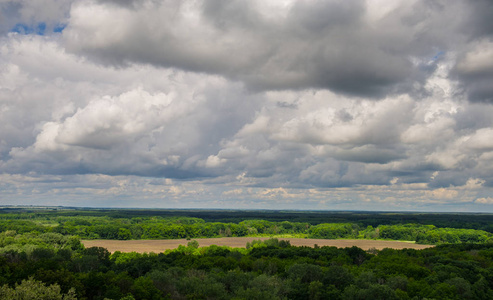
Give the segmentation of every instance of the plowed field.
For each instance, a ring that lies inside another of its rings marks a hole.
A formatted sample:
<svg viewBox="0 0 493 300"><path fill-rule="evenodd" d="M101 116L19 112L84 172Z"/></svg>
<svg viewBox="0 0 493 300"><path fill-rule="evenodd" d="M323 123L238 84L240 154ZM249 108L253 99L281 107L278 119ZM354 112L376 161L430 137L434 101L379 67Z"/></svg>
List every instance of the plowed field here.
<svg viewBox="0 0 493 300"><path fill-rule="evenodd" d="M119 251L124 252L128 252L151 253L149 252L159 253L169 249L174 249L181 245L186 245L190 240L182 239L177 239L173 240L130 240L126 241L114 240L83 240L84 247L90 247L97 246L106 248L111 252ZM289 240L292 246L307 246L312 247L316 244L319 246L333 246L342 248L356 246L364 250L374 248L380 250L384 248L403 249L405 248L422 249L434 246L431 245L423 245L406 242L396 241L364 240L336 240L314 239L288 238L279 238L279 240ZM255 240L265 240L270 238L236 237L238 238L218 238L196 239L201 247L213 245L235 247L245 247L247 242Z"/></svg>

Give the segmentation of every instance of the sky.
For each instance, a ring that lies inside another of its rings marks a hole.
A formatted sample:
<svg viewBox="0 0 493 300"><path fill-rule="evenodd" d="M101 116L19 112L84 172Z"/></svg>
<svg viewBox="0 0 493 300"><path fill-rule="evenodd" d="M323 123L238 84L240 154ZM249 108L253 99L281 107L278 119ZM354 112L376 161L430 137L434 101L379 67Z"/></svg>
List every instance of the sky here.
<svg viewBox="0 0 493 300"><path fill-rule="evenodd" d="M51 205L93 207L284 209L461 212L493 212L493 3L489 0L298 0L183 0L0 0L0 205Z"/></svg>

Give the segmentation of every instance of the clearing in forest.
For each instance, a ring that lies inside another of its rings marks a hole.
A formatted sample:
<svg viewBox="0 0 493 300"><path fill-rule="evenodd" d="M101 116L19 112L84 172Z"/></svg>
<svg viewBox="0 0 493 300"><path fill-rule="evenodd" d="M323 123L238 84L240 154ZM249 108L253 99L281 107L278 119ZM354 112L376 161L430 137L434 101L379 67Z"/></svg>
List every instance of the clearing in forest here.
<svg viewBox="0 0 493 300"><path fill-rule="evenodd" d="M174 249L181 245L186 246L190 240L182 239L174 239L172 240L86 240L81 241L86 248L96 246L105 248L111 252L119 251L124 252L128 252L151 253L149 252L159 253L169 249ZM323 246L333 246L341 248L356 246L364 250L375 248L379 250L386 248L399 249L409 248L416 249L422 249L432 247L434 245L427 245L415 244L410 242L375 240L353 240L337 239L333 240L323 239L282 238L281 238L278 240L286 240L290 242L292 246L305 246L314 247L314 245ZM265 237L260 238L252 237L226 237L224 238L198 238L193 240L198 241L200 247L204 247L213 245L222 246L227 246L235 248L244 248L247 242L251 242L254 240L265 240L270 239Z"/></svg>

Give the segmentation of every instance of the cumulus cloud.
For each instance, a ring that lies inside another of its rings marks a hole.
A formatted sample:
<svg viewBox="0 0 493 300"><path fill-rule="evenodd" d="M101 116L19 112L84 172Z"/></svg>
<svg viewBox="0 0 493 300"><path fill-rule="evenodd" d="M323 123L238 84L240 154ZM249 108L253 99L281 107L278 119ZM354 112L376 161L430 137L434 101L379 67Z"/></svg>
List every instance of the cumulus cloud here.
<svg viewBox="0 0 493 300"><path fill-rule="evenodd" d="M486 198L480 198L476 199L477 204L478 203L485 204L493 204L493 199L492 197L488 197Z"/></svg>

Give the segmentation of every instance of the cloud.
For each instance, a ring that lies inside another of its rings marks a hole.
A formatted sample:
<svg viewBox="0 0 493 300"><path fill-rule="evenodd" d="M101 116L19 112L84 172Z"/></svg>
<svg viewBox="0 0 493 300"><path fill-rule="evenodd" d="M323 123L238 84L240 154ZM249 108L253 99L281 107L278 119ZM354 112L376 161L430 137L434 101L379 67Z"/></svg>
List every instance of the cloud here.
<svg viewBox="0 0 493 300"><path fill-rule="evenodd" d="M486 198L480 198L476 199L476 202L482 204L493 204L493 197L488 197Z"/></svg>
<svg viewBox="0 0 493 300"><path fill-rule="evenodd" d="M493 129L491 128L482 128L478 130L464 142L467 146L468 147L481 151L493 151Z"/></svg>
<svg viewBox="0 0 493 300"><path fill-rule="evenodd" d="M493 182L493 107L491 103L491 20L487 1L344 1L111 1L48 1L43 8L40 1L0 1L1 19L0 30L0 201L29 203L31 197L43 202L104 206L203 207L286 208L432 210L482 207L491 202ZM44 36L31 32L10 32L15 25L35 26L46 24ZM55 24L67 24L63 32L52 32Z"/></svg>
<svg viewBox="0 0 493 300"><path fill-rule="evenodd" d="M440 199L453 199L457 197L458 196L458 192L454 190L449 190L444 188L441 188L433 190L427 191L426 190L426 194L428 197Z"/></svg>
<svg viewBox="0 0 493 300"><path fill-rule="evenodd" d="M252 1L248 3L241 1L197 1L167 2L147 1L140 5L126 5L116 6L111 2L78 2L72 6L69 25L63 34L67 45L72 52L85 55L96 61L111 65L126 65L136 62L220 75L243 82L250 88L256 90L268 90L326 88L347 94L368 97L376 97L389 93L413 90L413 84L429 76L431 68L425 67L438 49L445 50L452 46L448 40L463 40L462 35L456 34L450 39L451 32L463 25L455 15L458 10L467 9L460 1L445 5L432 6L422 2L407 4L402 3L382 13L374 10L375 1L311 1L268 4L262 1ZM444 32L443 27L451 30Z"/></svg>
<svg viewBox="0 0 493 300"><path fill-rule="evenodd" d="M5 77L18 82L11 84L13 90L19 89L35 98L40 96L38 86L31 86L33 81L46 82L46 92L41 101L46 106L28 127L30 143L6 148L8 158L2 167L12 173L33 170L58 174L102 173L112 175L132 174L142 176L180 178L220 177L227 181L234 181L239 174L245 174L249 186L320 187L354 186L361 184L388 184L397 174L401 182L426 181L434 170L448 170L429 183L439 186L461 185L463 180L451 173L468 159L475 164L465 168L474 173L478 159L487 159L480 154L490 148L478 147L488 132L488 113L474 120L478 123L457 127L457 119L476 112L475 106L449 99L451 93L442 93L450 84L444 81L439 67L425 85L430 96L419 101L408 95L388 97L379 101L357 99L324 90L288 91L248 94L241 85L216 76L168 70L137 65L126 69L104 68L67 53L55 42L45 38L15 37L9 47L10 69L6 69ZM20 60L18 48L34 57L43 49L49 49L53 58L59 57L65 63L45 69L34 60ZM99 79L97 84L90 83L90 77ZM85 74L73 74L73 70L79 70ZM475 135L471 135L471 130L477 130ZM422 163L429 164L424 170Z"/></svg>
<svg viewBox="0 0 493 300"><path fill-rule="evenodd" d="M453 74L460 80L463 88L468 94L470 99L473 101L484 102L493 102L493 87L491 87L491 83L493 80L493 36L473 43L469 50L461 56L457 63Z"/></svg>
<svg viewBox="0 0 493 300"><path fill-rule="evenodd" d="M56 127L54 136L50 137L51 142L58 142L59 144L99 149L107 149L127 141L131 142L145 131L151 131L157 129L174 117L178 117L181 114L166 110L173 100L168 95L161 93L153 95L138 89L129 91L117 97L111 97L107 96L102 99L93 100L85 107L77 111L73 116L66 118L62 124L47 123L40 135L54 135L46 131L52 131ZM44 147L44 142L37 140L34 146L38 148Z"/></svg>

